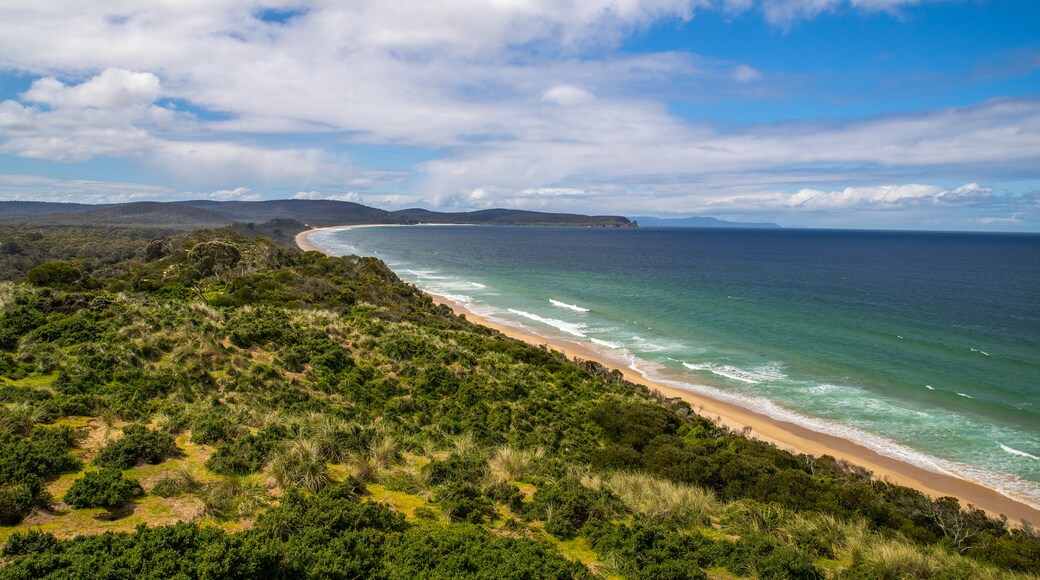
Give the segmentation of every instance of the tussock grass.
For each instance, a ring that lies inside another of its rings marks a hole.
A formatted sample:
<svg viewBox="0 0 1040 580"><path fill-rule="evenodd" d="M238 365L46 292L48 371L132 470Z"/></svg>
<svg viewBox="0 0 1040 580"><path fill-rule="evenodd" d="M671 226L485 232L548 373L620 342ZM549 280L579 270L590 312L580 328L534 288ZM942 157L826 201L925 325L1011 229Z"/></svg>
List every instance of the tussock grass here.
<svg viewBox="0 0 1040 580"><path fill-rule="evenodd" d="M535 463L544 456L544 449L540 447L534 450L527 450L517 449L507 446L502 446L494 452L488 463L487 473L492 484L499 483L506 483L522 479L530 474Z"/></svg>
<svg viewBox="0 0 1040 580"><path fill-rule="evenodd" d="M182 465L176 469L169 475L158 481L152 488L151 493L160 497L172 497L188 493L194 493L199 492L203 486L189 466Z"/></svg>
<svg viewBox="0 0 1040 580"><path fill-rule="evenodd" d="M0 310L4 309L13 302L16 291L15 284L12 282L0 282Z"/></svg>
<svg viewBox="0 0 1040 580"><path fill-rule="evenodd" d="M462 455L467 455L479 448L478 444L472 433L467 432L454 437L450 441L453 454Z"/></svg>
<svg viewBox="0 0 1040 580"><path fill-rule="evenodd" d="M28 436L35 425L41 422L45 416L43 409L26 403L14 403L3 406L0 406L0 432Z"/></svg>
<svg viewBox="0 0 1040 580"><path fill-rule="evenodd" d="M270 463L270 471L278 486L284 489L296 486L302 487L312 492L318 492L329 483L329 470L317 446L310 441L302 440L295 440L285 445L275 453Z"/></svg>
<svg viewBox="0 0 1040 580"><path fill-rule="evenodd" d="M600 485L611 492L632 512L676 528L684 528L693 525L703 525L709 523L711 518L719 513L720 505L713 492L694 486L675 483L645 474L633 472L616 472L601 477ZM595 480L588 477L589 487L595 489Z"/></svg>
<svg viewBox="0 0 1040 580"><path fill-rule="evenodd" d="M249 482L245 477L229 477L208 485L202 492L203 510L205 515L219 519L238 519L251 516L259 509L267 505L270 497L262 486Z"/></svg>

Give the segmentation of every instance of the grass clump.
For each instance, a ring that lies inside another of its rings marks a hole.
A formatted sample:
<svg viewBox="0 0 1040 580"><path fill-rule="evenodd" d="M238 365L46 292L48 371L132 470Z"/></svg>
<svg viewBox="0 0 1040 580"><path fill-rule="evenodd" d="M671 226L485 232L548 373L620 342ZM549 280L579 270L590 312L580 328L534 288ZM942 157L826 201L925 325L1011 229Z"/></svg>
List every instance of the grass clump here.
<svg viewBox="0 0 1040 580"><path fill-rule="evenodd" d="M324 459L316 445L308 441L297 440L289 443L275 453L270 464L270 472L280 488L285 489L293 487L301 487L312 492L318 492L329 483L329 471Z"/></svg>
<svg viewBox="0 0 1040 580"><path fill-rule="evenodd" d="M719 512L720 506L713 492L696 487L673 482L636 472L616 472L603 477L602 486L607 489L615 496L632 512L675 528L682 528L694 525L703 525L710 522L710 518Z"/></svg>
<svg viewBox="0 0 1040 580"><path fill-rule="evenodd" d="M229 477L220 481L209 484L203 489L201 497L203 504L204 514L217 519L238 519L252 516L255 512L269 503L269 496L262 486L252 483L241 477Z"/></svg>
<svg viewBox="0 0 1040 580"><path fill-rule="evenodd" d="M202 485L191 470L186 467L182 466L169 475L158 481L151 490L151 493L160 497L168 498L189 493L197 493L202 487Z"/></svg>
<svg viewBox="0 0 1040 580"><path fill-rule="evenodd" d="M506 483L523 479L531 473L534 464L544 456L544 449L540 448L533 450L518 449L508 446L502 446L497 449L489 460L487 472L493 483Z"/></svg>

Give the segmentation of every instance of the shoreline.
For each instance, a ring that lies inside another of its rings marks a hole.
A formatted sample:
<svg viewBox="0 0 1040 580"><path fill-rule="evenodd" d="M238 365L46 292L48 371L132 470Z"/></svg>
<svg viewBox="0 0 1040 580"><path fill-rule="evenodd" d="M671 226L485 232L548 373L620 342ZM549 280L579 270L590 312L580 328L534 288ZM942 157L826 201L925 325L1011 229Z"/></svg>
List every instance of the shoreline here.
<svg viewBox="0 0 1040 580"><path fill-rule="evenodd" d="M598 362L609 369L620 371L626 380L641 385L666 397L683 399L699 414L737 433L749 429L747 437L772 444L787 451L815 456L829 455L870 470L876 478L916 489L932 497L952 496L960 500L963 508L971 504L994 516L1006 515L1012 523L1040 523L1040 510L983 485L948 474L931 471L881 454L850 440L812 430L797 424L781 420L720 400L650 380L634 370L610 361L590 348L577 342L565 339L548 339L523 329L494 322L445 297L425 291L436 303L448 306L458 315L463 315L470 321L496 330L512 338L537 346L544 346L561 352L570 359L576 358ZM341 229L343 225L307 230L296 235L296 244L305 251L323 251L311 243L307 236L313 232L330 229Z"/></svg>

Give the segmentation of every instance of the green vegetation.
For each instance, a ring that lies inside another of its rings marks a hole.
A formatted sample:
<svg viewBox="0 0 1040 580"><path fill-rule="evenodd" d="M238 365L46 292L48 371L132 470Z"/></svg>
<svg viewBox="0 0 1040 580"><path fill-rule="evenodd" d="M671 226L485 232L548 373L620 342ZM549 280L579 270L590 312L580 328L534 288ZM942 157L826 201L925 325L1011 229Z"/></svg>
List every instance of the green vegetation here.
<svg viewBox="0 0 1040 580"><path fill-rule="evenodd" d="M828 458L797 456L723 430L679 401L661 399L595 363L576 361L469 323L402 282L377 259L301 253L243 228L182 233L128 232L104 252L78 258L57 250L110 233L109 229L0 227L0 240L16 240L35 263L3 262L19 281L0 284L0 537L5 540L0 578L101 576L484 577L797 578L1010 577L1038 572L1040 542L1032 530L1014 528L950 498L934 500ZM79 277L29 279L27 271L56 261L73 262Z"/></svg>
<svg viewBox="0 0 1040 580"><path fill-rule="evenodd" d="M137 481L124 478L120 470L113 468L103 468L99 470L87 472L82 478L75 481L63 498L66 503L75 508L93 508L98 507L112 509L120 507L129 502L132 498L143 494L143 490Z"/></svg>

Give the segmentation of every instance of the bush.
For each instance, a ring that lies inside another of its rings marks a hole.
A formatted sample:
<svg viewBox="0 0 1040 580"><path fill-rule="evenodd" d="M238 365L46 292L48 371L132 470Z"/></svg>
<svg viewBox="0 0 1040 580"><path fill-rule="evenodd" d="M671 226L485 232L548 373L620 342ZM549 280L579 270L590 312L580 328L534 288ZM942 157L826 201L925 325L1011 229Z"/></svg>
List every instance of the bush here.
<svg viewBox="0 0 1040 580"><path fill-rule="evenodd" d="M234 439L237 429L226 412L222 407L213 407L205 410L191 420L192 442L202 444L213 444Z"/></svg>
<svg viewBox="0 0 1040 580"><path fill-rule="evenodd" d="M79 268L69 262L61 261L55 261L42 264L31 269L26 273L26 277L34 284L38 286L51 287L62 287L71 285L77 282L83 275Z"/></svg>
<svg viewBox="0 0 1040 580"><path fill-rule="evenodd" d="M566 539L574 536L583 525L592 517L602 518L607 516L616 501L608 492L588 489L575 479L569 478L552 485L543 486L534 494L532 509L535 516L545 519L545 530L555 536Z"/></svg>
<svg viewBox="0 0 1040 580"><path fill-rule="evenodd" d="M188 253L188 261L198 275L205 276L226 271L237 265L241 258L241 254L236 246L225 242L215 241L197 243Z"/></svg>
<svg viewBox="0 0 1040 580"><path fill-rule="evenodd" d="M248 434L238 438L231 442L223 442L218 445L216 451L206 462L206 467L218 474L229 475L247 475L261 470L266 463L271 453L271 445L268 438L260 435Z"/></svg>
<svg viewBox="0 0 1040 580"><path fill-rule="evenodd" d="M138 424L130 424L123 429L123 437L111 442L99 452L94 461L97 466L124 469L132 468L140 462L152 464L157 464L170 457L177 455L179 451L175 444L173 435L160 431L154 431Z"/></svg>
<svg viewBox="0 0 1040 580"><path fill-rule="evenodd" d="M435 497L445 514L455 521L463 521L478 524L494 516L495 512L492 502L482 495L479 490L474 484L466 482L452 483L439 487Z"/></svg>
<svg viewBox="0 0 1040 580"><path fill-rule="evenodd" d="M38 553L45 553L54 550L60 545L54 535L34 529L31 529L26 532L15 532L4 545L1 555L6 558Z"/></svg>
<svg viewBox="0 0 1040 580"><path fill-rule="evenodd" d="M109 509L113 509L124 505L133 498L144 494L143 490L137 481L124 478L120 470L113 468L103 468L97 471L88 472L81 478L74 482L64 497L64 501L75 508L86 508L101 507Z"/></svg>
<svg viewBox="0 0 1040 580"><path fill-rule="evenodd" d="M31 512L35 504L33 490L27 485L23 483L7 485L0 487L0 525L15 525Z"/></svg>

